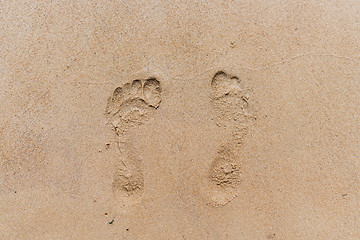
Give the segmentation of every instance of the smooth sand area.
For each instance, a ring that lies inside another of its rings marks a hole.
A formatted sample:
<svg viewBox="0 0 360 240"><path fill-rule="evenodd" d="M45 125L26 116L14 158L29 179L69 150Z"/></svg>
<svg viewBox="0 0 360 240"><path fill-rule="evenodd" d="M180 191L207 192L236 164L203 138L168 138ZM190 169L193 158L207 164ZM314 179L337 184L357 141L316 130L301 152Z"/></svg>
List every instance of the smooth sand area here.
<svg viewBox="0 0 360 240"><path fill-rule="evenodd" d="M84 239L205 240L304 239L360 239L360 0L261 1L201 0L187 1L53 0L0 0L0 239Z"/></svg>

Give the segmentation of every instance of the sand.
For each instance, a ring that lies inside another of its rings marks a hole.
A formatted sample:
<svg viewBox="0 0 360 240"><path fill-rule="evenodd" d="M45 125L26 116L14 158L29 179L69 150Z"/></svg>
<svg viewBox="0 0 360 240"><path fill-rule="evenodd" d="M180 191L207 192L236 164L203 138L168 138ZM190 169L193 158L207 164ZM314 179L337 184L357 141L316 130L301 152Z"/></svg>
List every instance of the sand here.
<svg viewBox="0 0 360 240"><path fill-rule="evenodd" d="M80 0L76 1L25 1L7 0L0 3L0 239L235 239L360 239L360 182L360 2L355 0L344 1L139 1Z"/></svg>

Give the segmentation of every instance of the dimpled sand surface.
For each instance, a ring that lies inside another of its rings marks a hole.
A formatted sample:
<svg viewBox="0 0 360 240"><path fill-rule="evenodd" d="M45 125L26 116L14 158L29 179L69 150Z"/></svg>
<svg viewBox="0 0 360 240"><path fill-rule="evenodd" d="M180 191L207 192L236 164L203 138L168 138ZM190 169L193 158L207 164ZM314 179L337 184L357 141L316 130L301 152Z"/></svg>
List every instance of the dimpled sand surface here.
<svg viewBox="0 0 360 240"><path fill-rule="evenodd" d="M221 1L186 1L54 0L0 0L0 239L127 239L249 240L258 239L360 239L360 4L358 0Z"/></svg>

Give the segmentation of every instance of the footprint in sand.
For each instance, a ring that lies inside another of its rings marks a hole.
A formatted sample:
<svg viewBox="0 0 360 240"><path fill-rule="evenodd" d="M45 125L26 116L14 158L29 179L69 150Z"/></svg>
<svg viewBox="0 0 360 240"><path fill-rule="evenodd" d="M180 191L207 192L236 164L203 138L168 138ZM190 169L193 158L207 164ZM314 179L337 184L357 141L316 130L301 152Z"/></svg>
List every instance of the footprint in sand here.
<svg viewBox="0 0 360 240"><path fill-rule="evenodd" d="M211 164L209 172L210 194L210 198L213 205L220 206L227 204L237 196L241 181L241 160L236 154L241 146L251 124L256 118L252 113L251 106L249 103L250 98L249 91L245 89L243 83L238 77L230 75L222 71L218 71L213 77L211 83L211 100L216 113L216 119L217 125L232 133L226 143L220 147L216 156Z"/></svg>
<svg viewBox="0 0 360 240"><path fill-rule="evenodd" d="M125 199L131 202L132 201L137 201L141 195L144 185L144 180L141 165L141 161L129 150L128 143L126 139L127 132L135 127L143 124L154 115L156 110L159 106L161 101L161 91L160 82L155 78L150 78L145 80L135 80L115 89L107 104L107 115L109 124L111 125L116 134L119 148L121 154L116 164L112 186L112 187L116 200Z"/></svg>

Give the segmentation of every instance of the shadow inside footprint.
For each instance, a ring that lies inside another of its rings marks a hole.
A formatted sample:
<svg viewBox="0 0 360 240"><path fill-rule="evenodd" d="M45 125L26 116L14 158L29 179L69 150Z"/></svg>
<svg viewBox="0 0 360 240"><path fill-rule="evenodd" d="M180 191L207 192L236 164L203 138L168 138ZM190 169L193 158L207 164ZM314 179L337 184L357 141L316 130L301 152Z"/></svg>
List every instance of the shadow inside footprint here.
<svg viewBox="0 0 360 240"><path fill-rule="evenodd" d="M161 98L160 94L161 94L160 82L157 80L153 78L152 79L148 79L144 84L144 94L145 100L149 105L150 106L155 108L159 107L160 101L161 103Z"/></svg>

